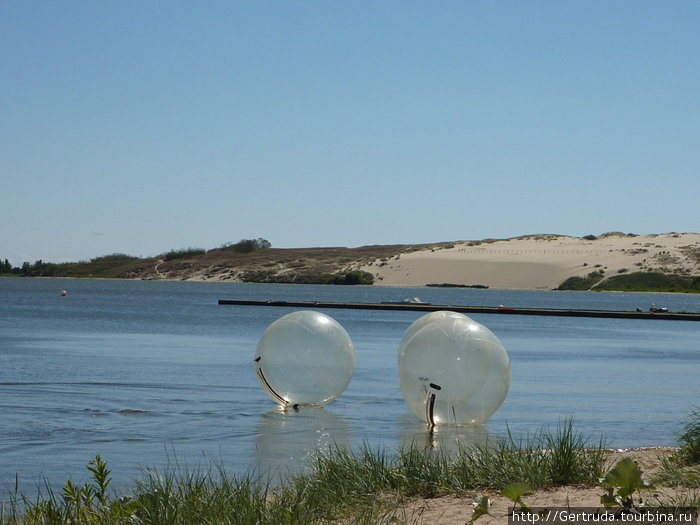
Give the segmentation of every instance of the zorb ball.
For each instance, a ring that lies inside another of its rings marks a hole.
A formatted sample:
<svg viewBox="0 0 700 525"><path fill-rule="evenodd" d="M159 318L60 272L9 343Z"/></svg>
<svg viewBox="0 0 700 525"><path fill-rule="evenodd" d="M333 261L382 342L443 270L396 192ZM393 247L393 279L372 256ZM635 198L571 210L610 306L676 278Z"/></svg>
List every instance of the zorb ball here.
<svg viewBox="0 0 700 525"><path fill-rule="evenodd" d="M411 410L431 427L442 424L478 424L489 418L500 406L507 395L510 379L510 364L506 351L495 335L484 326L466 317L444 316L424 325L407 341L399 358L399 383L403 396Z"/></svg>
<svg viewBox="0 0 700 525"><path fill-rule="evenodd" d="M398 348L398 356L400 360L403 353L405 348L405 347L412 337L422 328L428 324L440 319L451 318L464 318L469 319L468 317L461 313L450 311L443 310L431 312L422 316L411 324L404 334Z"/></svg>
<svg viewBox="0 0 700 525"><path fill-rule="evenodd" d="M345 389L351 380L354 369L354 355L353 344L343 327L332 318L322 313L306 310L290 313L273 322L264 333L257 346L255 356L256 372L261 385L265 391L271 398L282 406L313 405L324 405L338 397Z"/></svg>

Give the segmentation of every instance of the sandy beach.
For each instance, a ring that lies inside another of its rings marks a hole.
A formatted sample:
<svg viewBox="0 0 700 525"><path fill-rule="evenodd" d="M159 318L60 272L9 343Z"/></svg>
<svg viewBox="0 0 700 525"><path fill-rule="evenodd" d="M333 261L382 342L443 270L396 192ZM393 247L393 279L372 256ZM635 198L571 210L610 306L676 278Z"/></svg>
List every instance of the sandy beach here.
<svg viewBox="0 0 700 525"><path fill-rule="evenodd" d="M571 276L584 276L593 271L601 270L609 277L623 272L652 271L693 275L700 273L700 233L676 233L641 235L610 233L596 238L581 238L558 235L532 235L504 240L462 241L448 244L446 248L407 252L387 260L377 260L361 268L375 275L375 284L386 286L421 286L446 283L470 286L476 285L502 289L554 289Z"/></svg>
<svg viewBox="0 0 700 525"><path fill-rule="evenodd" d="M508 524L508 517L513 509L512 501L491 491L473 492L464 497L447 496L438 498L416 500L404 507L406 522L424 524L464 525L471 519L474 507L473 502L478 495L488 496L491 502L490 515L483 515L474 522L478 525ZM550 508L588 508L605 510L600 499L605 491L601 486L564 486L542 490L523 496L522 500L530 508L541 507ZM644 474L645 479L649 479L658 469L661 459L670 455L674 449L668 448L647 448L643 449L609 450L607 470L611 469L622 458L629 457L638 463ZM644 491L643 498L652 508L657 501L682 500L686 495L696 493L697 489L681 487L655 487Z"/></svg>

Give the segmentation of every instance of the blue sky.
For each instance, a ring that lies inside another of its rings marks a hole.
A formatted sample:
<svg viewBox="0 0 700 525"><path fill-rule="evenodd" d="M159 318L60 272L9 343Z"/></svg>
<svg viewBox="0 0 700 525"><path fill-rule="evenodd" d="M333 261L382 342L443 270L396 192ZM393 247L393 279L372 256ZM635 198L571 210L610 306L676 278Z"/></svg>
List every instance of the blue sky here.
<svg viewBox="0 0 700 525"><path fill-rule="evenodd" d="M211 248L245 238L265 237L276 247L349 246L506 237L534 233L557 233L577 236L615 231L650 233L700 231L700 31L700 2L603 1L543 1L229 2L0 2L0 206L4 225L0 232L0 257L14 262L81 260L112 253L148 256L183 247Z"/></svg>

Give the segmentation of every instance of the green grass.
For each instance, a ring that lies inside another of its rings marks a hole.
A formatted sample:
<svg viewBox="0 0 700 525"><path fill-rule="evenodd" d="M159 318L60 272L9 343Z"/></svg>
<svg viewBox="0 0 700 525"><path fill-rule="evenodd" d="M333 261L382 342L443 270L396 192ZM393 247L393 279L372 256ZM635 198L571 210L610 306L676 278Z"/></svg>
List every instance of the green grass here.
<svg viewBox="0 0 700 525"><path fill-rule="evenodd" d="M453 454L409 445L394 454L364 446L357 451L334 447L319 452L303 474L289 475L273 488L264 477L253 474L230 476L217 464L205 470L184 470L177 466L164 472L147 470L128 494L119 496L108 493L109 471L98 457L88 465L93 480L81 486L66 482L60 491L47 485L42 495L31 501L16 490L0 510L0 524L146 524L233 523L237 524L402 523L415 521L417 516L407 515L401 504L414 497L429 498L449 494L462 495L470 490L482 488L500 489L513 482L524 482L534 488L573 483L594 483L602 476L605 462L602 442L591 446L568 419L554 431L543 429L532 436L517 441L510 436L492 443L466 445Z"/></svg>
<svg viewBox="0 0 700 525"><path fill-rule="evenodd" d="M680 486L700 489L700 465L685 465L677 460L673 455L671 457L662 459L659 472L654 476L654 483L661 485L674 486Z"/></svg>
<svg viewBox="0 0 700 525"><path fill-rule="evenodd" d="M543 428L531 436L515 439L510 433L504 438L481 444L466 444L453 453L409 445L393 453L365 445L354 451L334 446L318 451L302 474L289 474L273 487L266 477L252 472L231 476L217 463L205 469L184 470L177 463L163 472L147 469L128 492L119 496L110 492L110 471L99 456L87 465L92 478L81 486L68 481L59 489L46 484L39 496L31 501L17 489L0 506L0 525L69 524L243 524L314 524L331 523L354 524L417 523L422 510L411 511L406 504L415 498L427 499L447 495L473 497L474 491L507 492L515 486L526 487L528 491L555 486L577 484L596 486L605 475L606 453L602 439L593 444L574 428L572 420L566 420L553 430ZM691 489L655 502L655 506L668 509L684 507L700 508L700 499L692 487L697 487L698 464L687 455L686 444L697 444L700 425L698 412L694 410L679 436L681 446L672 463L674 477L667 479L666 485L682 484ZM680 466L690 469L691 477L678 478Z"/></svg>
<svg viewBox="0 0 700 525"><path fill-rule="evenodd" d="M581 434L574 429L572 421L568 419L553 432L547 429L542 429L530 437L516 441L511 435L493 445L472 445L466 452L459 455L457 472L462 488L501 489L510 484L518 482L525 483L534 489L544 487L576 483L595 483L602 475L605 462L604 444L601 439L597 444L592 444Z"/></svg>
<svg viewBox="0 0 700 525"><path fill-rule="evenodd" d="M632 272L634 273L621 274L612 276L592 288L596 291L628 291L633 292L637 291L650 292L673 292L700 293L700 276L691 277L653 272Z"/></svg>
<svg viewBox="0 0 700 525"><path fill-rule="evenodd" d="M679 449L671 456L662 460L660 471L655 478L655 482L671 485L681 485L687 487L700 488L700 408L693 409L678 435Z"/></svg>
<svg viewBox="0 0 700 525"><path fill-rule="evenodd" d="M700 464L700 409L697 408L692 411L679 436L679 442L681 446L679 453L679 457L680 461L688 465L696 465Z"/></svg>

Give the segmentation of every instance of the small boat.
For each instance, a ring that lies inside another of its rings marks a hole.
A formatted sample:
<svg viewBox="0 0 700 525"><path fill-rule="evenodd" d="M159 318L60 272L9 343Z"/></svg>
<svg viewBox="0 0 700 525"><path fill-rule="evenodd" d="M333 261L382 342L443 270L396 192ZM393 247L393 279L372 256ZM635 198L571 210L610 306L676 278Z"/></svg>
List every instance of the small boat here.
<svg viewBox="0 0 700 525"><path fill-rule="evenodd" d="M669 310L665 307L658 307L656 302L654 302L650 308L650 312L659 313L667 313L668 311Z"/></svg>
<svg viewBox="0 0 700 525"><path fill-rule="evenodd" d="M410 304L426 304L424 305L430 304L429 302L425 302L421 300L421 299L417 297L411 297L413 298L408 297L410 298L405 298L403 299L403 303Z"/></svg>
<svg viewBox="0 0 700 525"><path fill-rule="evenodd" d="M426 302L417 297L407 297L400 301L382 301L382 304L410 304L429 305L432 303Z"/></svg>

